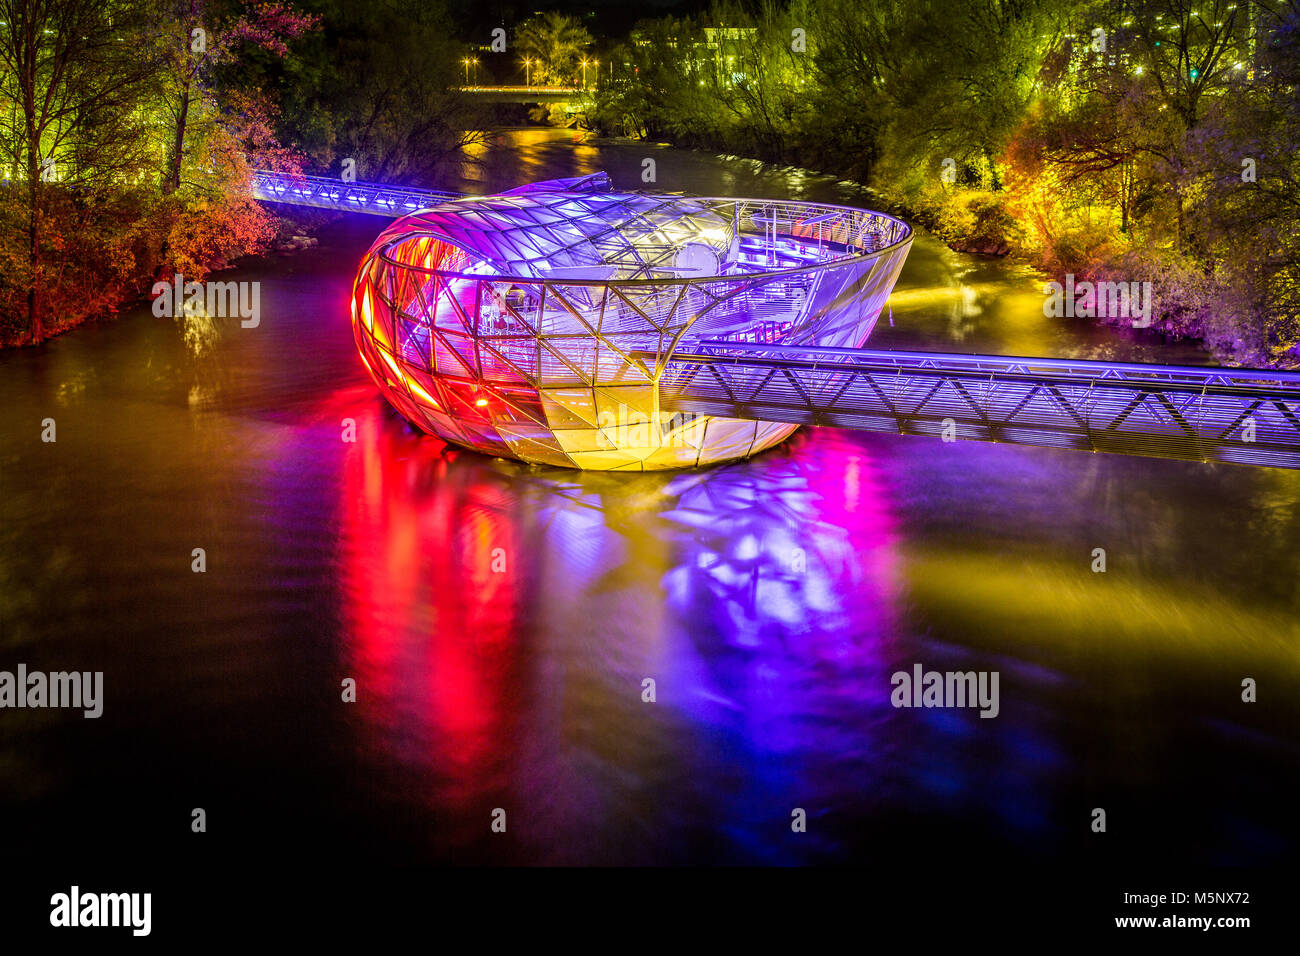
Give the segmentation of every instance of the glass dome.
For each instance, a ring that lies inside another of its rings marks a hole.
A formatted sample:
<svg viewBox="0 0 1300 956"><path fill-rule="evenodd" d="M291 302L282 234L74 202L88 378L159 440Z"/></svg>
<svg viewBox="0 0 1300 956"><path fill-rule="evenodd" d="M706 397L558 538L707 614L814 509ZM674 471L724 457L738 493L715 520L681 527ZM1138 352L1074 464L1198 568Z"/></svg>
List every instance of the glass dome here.
<svg viewBox="0 0 1300 956"><path fill-rule="evenodd" d="M353 330L362 360L390 403L416 426L445 440L491 455L550 465L603 470L648 470L703 465L754 454L785 439L797 426L673 412L660 408L659 382L675 352L726 341L858 347L865 343L894 284L912 241L911 227L896 218L865 210L800 202L613 192L604 173L589 177L535 184L497 195L457 199L397 220L377 238L358 270L352 301Z"/></svg>

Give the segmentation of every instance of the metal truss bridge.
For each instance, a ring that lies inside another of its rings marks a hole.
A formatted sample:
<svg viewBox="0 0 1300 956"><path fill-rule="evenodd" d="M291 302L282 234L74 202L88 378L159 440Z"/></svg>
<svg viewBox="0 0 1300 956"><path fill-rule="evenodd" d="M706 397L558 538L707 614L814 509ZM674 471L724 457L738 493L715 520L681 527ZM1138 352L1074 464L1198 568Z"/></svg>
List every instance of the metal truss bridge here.
<svg viewBox="0 0 1300 956"><path fill-rule="evenodd" d="M964 440L980 440L1115 453L1300 469L1300 372L929 352L834 348L697 340L666 356L651 352L633 354L659 368L660 405L669 411ZM457 197L453 193L258 172L253 193L257 199L395 217Z"/></svg>
<svg viewBox="0 0 1300 956"><path fill-rule="evenodd" d="M256 170L253 175L253 195L257 200L336 210L366 213L391 218L408 214L441 202L461 197L458 193L424 189L412 189L375 183L351 182L329 177L301 176Z"/></svg>
<svg viewBox="0 0 1300 956"><path fill-rule="evenodd" d="M1300 373L1259 370L902 351L704 342L686 354L674 351L660 380L661 404L670 410L769 421L832 426L871 431L993 441L1106 452L1293 468L1300 467Z"/></svg>

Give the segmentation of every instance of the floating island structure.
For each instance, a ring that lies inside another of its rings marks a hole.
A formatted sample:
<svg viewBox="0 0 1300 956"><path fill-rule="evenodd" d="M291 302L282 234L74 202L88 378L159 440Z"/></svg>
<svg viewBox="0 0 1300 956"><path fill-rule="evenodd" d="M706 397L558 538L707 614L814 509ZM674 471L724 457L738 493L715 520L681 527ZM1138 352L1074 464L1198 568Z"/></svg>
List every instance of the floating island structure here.
<svg viewBox="0 0 1300 956"><path fill-rule="evenodd" d="M704 465L753 455L786 439L797 425L678 413L660 407L660 383L674 355L732 342L857 348L866 342L901 270L914 235L906 222L880 213L847 207L786 201L615 192L605 174L532 184L500 194L452 200L397 220L378 237L357 271L352 304L353 332L363 361L389 402L417 427L447 441L487 454L539 464L598 470L656 470Z"/></svg>

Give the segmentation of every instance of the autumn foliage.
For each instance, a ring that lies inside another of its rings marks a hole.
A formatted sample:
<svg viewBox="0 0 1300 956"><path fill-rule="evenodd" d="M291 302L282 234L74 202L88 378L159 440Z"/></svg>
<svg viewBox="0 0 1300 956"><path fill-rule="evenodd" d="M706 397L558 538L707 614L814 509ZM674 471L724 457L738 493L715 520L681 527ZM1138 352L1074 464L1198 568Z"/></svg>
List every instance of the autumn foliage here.
<svg viewBox="0 0 1300 956"><path fill-rule="evenodd" d="M218 80L217 70L250 50L261 56L286 56L291 42L315 29L315 20L282 3L231 4L196 0L0 0L0 164L5 174L0 189L0 344L31 344L141 297L155 279L178 271L195 280L265 246L276 230L273 218L250 197L252 168L300 169L299 157L276 140L276 100L264 90ZM33 61L45 69L25 69Z"/></svg>

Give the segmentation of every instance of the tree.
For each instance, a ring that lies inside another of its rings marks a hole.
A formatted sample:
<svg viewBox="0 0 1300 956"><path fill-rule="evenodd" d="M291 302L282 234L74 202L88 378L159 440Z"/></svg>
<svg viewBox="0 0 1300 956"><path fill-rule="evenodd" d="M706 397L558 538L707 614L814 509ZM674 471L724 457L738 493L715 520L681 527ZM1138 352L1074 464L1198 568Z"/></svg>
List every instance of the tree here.
<svg viewBox="0 0 1300 956"><path fill-rule="evenodd" d="M580 63L594 39L576 18L552 11L522 21L516 32L515 45L522 54L537 61L532 74L543 82L555 85L577 84L580 76Z"/></svg>
<svg viewBox="0 0 1300 956"><path fill-rule="evenodd" d="M1072 4L1069 0L971 0L956 5L942 0L828 0L814 7L816 34L836 38L818 49L817 68L820 85L827 91L819 102L836 116L873 116L883 149L891 156L893 173L924 168L937 177L939 162L947 157L995 190L1002 187L998 159L1035 96L1040 67Z"/></svg>
<svg viewBox="0 0 1300 956"><path fill-rule="evenodd" d="M145 7L129 0L0 0L0 101L13 107L0 116L0 146L13 177L14 198L20 198L25 213L24 255L18 280L25 294L23 338L39 342L45 335L46 306L45 292L54 272L46 256L58 250L62 237L46 234L54 202L76 195L84 206L116 183L129 182L141 173L145 160L145 100L156 72Z"/></svg>
<svg viewBox="0 0 1300 956"><path fill-rule="evenodd" d="M1200 153L1194 133L1213 103L1238 79L1237 63L1243 62L1250 39L1249 18L1237 15L1241 6L1234 0L1125 0L1121 10L1127 25L1122 27L1121 42L1131 41L1133 63L1158 102L1158 108L1169 113L1173 123L1163 124L1169 132L1160 151L1174 206L1176 247L1181 250L1186 246L1186 203L1188 191L1198 172Z"/></svg>
<svg viewBox="0 0 1300 956"><path fill-rule="evenodd" d="M765 0L752 15L730 0L720 0L710 9L708 17L715 30L712 41L693 54L705 62L700 76L713 101L722 105L732 120L733 129L740 136L742 148L769 161L784 164L795 160L794 152L802 146L802 127L810 112L811 66L818 47L815 37L811 49L796 49L792 39L796 27L809 22L808 12L799 5L787 8Z"/></svg>
<svg viewBox="0 0 1300 956"><path fill-rule="evenodd" d="M170 5L161 38L161 52L166 65L164 94L169 102L171 121L171 138L163 187L165 195L181 188L189 142L198 126L197 136L210 135L218 121L220 105L213 72L223 64L229 64L243 49L259 49L280 57L289 55L289 42L313 30L318 22L314 16L302 14L289 5L277 2L258 2L233 19L221 17L221 7L212 0L167 0Z"/></svg>
<svg viewBox="0 0 1300 956"><path fill-rule="evenodd" d="M375 0L358 8L339 0L328 0L321 6L323 29L293 56L275 65L274 82L285 90L281 124L282 136L301 145L318 166L340 168L342 160L352 159L358 178L439 186L451 167L464 159L466 149L485 140L481 119L469 96L460 91L457 73L460 50L444 7L436 0Z"/></svg>
<svg viewBox="0 0 1300 956"><path fill-rule="evenodd" d="M1242 360L1292 366L1300 365L1300 130L1294 118L1300 113L1300 1L1281 4L1260 4L1255 10L1253 41L1244 45L1241 58L1231 63L1231 80L1199 120L1193 136L1194 148L1202 155L1199 202L1188 210L1189 226L1223 283L1250 298L1256 322L1235 331Z"/></svg>
<svg viewBox="0 0 1300 956"><path fill-rule="evenodd" d="M614 80L599 87L595 94L597 119L603 125L618 132L660 138L670 137L685 145L717 145L721 138L720 118L712 88L706 87L698 65L688 53L704 42L699 25L690 20L667 17L638 23L630 41L612 54L627 65Z"/></svg>

